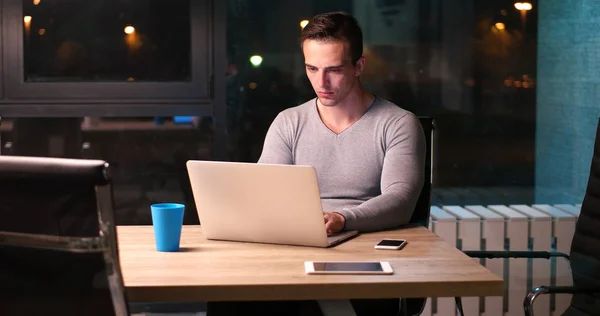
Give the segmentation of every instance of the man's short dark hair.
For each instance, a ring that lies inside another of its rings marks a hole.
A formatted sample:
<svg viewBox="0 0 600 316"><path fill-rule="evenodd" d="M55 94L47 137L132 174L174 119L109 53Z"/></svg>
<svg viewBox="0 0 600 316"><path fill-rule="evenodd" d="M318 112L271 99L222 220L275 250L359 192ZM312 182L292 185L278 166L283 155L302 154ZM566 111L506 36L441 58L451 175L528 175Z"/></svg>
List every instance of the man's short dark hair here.
<svg viewBox="0 0 600 316"><path fill-rule="evenodd" d="M300 41L301 47L305 40L330 41L339 41L348 43L349 50L352 63L355 64L363 53L363 48L362 31L356 19L352 16L344 12L332 12L319 14L313 17L301 32Z"/></svg>

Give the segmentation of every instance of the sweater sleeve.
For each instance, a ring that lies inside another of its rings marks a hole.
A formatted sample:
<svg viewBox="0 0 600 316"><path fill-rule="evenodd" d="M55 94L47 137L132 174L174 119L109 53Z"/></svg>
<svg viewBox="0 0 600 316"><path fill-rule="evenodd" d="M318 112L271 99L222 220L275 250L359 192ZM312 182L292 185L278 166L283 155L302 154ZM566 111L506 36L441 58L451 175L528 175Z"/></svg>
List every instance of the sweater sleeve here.
<svg viewBox="0 0 600 316"><path fill-rule="evenodd" d="M270 126L267 132L263 146L262 153L257 163L274 164L293 164L294 162L292 150L292 136L291 125L286 120L285 116L281 113L279 113Z"/></svg>
<svg viewBox="0 0 600 316"><path fill-rule="evenodd" d="M398 120L390 124L384 134L385 152L381 180L381 194L354 207L346 208L336 211L346 218L345 230L373 231L387 229L408 224L412 215L424 183L424 177L426 142L424 132L418 119L413 113L408 113Z"/></svg>

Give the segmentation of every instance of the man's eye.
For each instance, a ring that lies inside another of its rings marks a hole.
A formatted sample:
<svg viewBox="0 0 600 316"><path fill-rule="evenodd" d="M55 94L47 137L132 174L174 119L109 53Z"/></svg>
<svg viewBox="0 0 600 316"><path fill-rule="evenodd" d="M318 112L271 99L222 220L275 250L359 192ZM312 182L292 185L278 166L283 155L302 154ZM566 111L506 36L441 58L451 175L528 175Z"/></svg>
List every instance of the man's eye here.
<svg viewBox="0 0 600 316"><path fill-rule="evenodd" d="M309 68L311 67L307 68L309 70L307 71L314 72L318 70L315 68Z"/></svg>

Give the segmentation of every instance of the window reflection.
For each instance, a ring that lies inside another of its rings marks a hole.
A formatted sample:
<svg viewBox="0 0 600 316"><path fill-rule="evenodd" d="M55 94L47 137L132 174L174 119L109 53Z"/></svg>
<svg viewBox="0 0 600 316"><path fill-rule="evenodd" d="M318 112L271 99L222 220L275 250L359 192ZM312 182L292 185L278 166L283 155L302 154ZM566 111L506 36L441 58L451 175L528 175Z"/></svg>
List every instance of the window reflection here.
<svg viewBox="0 0 600 316"><path fill-rule="evenodd" d="M277 2L262 0L228 0L228 59L236 65L237 73L228 90L228 102L242 113L228 129L235 149L233 159L252 162L258 159L267 129L279 111L303 103L315 95L306 77L303 56L297 40L305 21L317 13L342 10L354 15L362 26L366 67L361 79L369 90L421 116L432 116L437 122L436 155L438 159L434 173L436 188L433 199L434 203L463 204L470 200L474 203L504 203L508 195L510 202L529 203L533 200L535 165L536 88L537 76L537 6L525 12L515 8L515 1L507 0L480 1L475 0L331 1L301 1ZM470 192L483 188L482 194L462 194L464 187ZM484 194L496 189L508 194Z"/></svg>
<svg viewBox="0 0 600 316"><path fill-rule="evenodd" d="M191 81L190 51L191 47L190 0L162 1L158 0L138 1L69 1L65 0L39 1L23 0L25 80L31 82L57 81L62 82L97 81L111 82L170 81Z"/></svg>
<svg viewBox="0 0 600 316"><path fill-rule="evenodd" d="M191 159L211 159L210 131L204 130L195 126L190 117L178 117L110 117L96 118L88 117L66 118L1 118L0 123L0 155L39 156L93 159L101 159L110 163L115 197L115 205L118 224L151 224L148 210L151 204L166 201L185 203L193 210L193 201L188 180L185 162ZM196 212L192 211L186 214L186 223L193 223Z"/></svg>

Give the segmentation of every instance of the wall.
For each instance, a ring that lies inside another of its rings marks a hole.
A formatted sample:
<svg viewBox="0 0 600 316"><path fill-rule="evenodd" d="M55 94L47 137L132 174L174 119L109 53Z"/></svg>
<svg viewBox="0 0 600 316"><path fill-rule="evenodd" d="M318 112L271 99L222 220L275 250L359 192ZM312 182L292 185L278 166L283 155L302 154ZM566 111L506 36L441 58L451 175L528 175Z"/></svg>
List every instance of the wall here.
<svg viewBox="0 0 600 316"><path fill-rule="evenodd" d="M562 0L544 0L539 2L538 77L536 142L536 203L581 203L587 184L596 128L600 111L600 39L597 34L600 23L600 1L591 0L566 1Z"/></svg>

